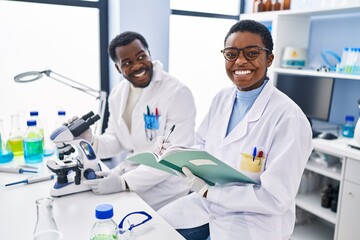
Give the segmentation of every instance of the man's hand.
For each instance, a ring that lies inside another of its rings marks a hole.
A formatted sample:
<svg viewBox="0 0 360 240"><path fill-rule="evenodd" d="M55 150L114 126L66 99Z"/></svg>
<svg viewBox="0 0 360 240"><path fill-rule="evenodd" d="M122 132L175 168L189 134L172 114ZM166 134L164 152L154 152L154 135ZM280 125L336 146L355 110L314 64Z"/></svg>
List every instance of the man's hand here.
<svg viewBox="0 0 360 240"><path fill-rule="evenodd" d="M207 191L209 188L209 186L205 181L198 177L193 174L187 167L183 167L182 170L186 177L186 181L190 188L192 190L196 192L202 196L202 197L206 197Z"/></svg>
<svg viewBox="0 0 360 240"><path fill-rule="evenodd" d="M94 193L99 194L105 194L119 192L124 191L126 190L126 186L125 181L122 177L115 172L111 171L96 171L95 174L100 177L104 177L102 178L91 180L85 180L84 183L85 184L91 188Z"/></svg>

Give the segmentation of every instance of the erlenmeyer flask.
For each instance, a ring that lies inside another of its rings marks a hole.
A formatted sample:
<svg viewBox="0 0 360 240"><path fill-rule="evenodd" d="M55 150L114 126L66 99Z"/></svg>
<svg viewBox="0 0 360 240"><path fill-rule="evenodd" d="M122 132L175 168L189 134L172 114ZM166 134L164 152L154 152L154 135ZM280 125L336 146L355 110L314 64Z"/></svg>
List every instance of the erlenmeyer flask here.
<svg viewBox="0 0 360 240"><path fill-rule="evenodd" d="M57 226L53 217L53 213L52 208L53 199L49 197L45 197L45 198L38 199L36 202L37 212L37 220L33 236L33 240L60 240L62 239L62 235L60 231L58 230Z"/></svg>
<svg viewBox="0 0 360 240"><path fill-rule="evenodd" d="M11 129L10 134L7 145L7 149L12 152L15 156L19 156L23 155L23 138L20 123L20 118L18 114L15 114L11 116Z"/></svg>
<svg viewBox="0 0 360 240"><path fill-rule="evenodd" d="M1 118L0 121L0 163L4 163L9 162L13 159L14 156L12 152L6 150L6 139L4 130L3 126L3 122Z"/></svg>

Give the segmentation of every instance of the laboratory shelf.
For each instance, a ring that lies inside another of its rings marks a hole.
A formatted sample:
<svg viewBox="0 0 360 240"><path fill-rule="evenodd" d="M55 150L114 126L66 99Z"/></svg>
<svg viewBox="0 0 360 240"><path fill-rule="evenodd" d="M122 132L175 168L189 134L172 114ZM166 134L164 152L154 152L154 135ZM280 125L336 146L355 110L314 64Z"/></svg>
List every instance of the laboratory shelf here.
<svg viewBox="0 0 360 240"><path fill-rule="evenodd" d="M331 226L316 218L316 219L311 220L311 222L303 224L297 225L296 225L293 233L290 239L291 240L310 240L308 239L315 240L329 240L334 238L334 226Z"/></svg>
<svg viewBox="0 0 360 240"><path fill-rule="evenodd" d="M319 174L333 179L339 181L341 181L342 177L341 172L342 171L334 170L334 168L328 168L320 165L313 161L308 161L307 166L306 164L306 169Z"/></svg>
<svg viewBox="0 0 360 240"><path fill-rule="evenodd" d="M296 205L301 208L333 224L336 224L337 220L336 213L332 212L330 209L324 208L321 205L321 198L319 190L314 192L303 194L298 194L296 197Z"/></svg>
<svg viewBox="0 0 360 240"><path fill-rule="evenodd" d="M281 68L280 68L279 67L275 68L273 70L274 73L291 75L308 76L324 77L331 78L341 79L356 80L360 80L360 75L345 74L333 72L319 72L314 70L302 69Z"/></svg>

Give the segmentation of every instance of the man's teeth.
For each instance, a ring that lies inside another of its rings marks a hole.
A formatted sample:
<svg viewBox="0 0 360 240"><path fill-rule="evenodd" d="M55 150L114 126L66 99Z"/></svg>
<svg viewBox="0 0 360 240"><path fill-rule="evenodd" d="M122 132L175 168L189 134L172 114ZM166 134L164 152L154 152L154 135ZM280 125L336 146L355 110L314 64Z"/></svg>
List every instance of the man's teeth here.
<svg viewBox="0 0 360 240"><path fill-rule="evenodd" d="M135 77L141 77L145 75L146 71L143 71L137 74L134 74Z"/></svg>
<svg viewBox="0 0 360 240"><path fill-rule="evenodd" d="M248 70L235 70L235 74L238 75L243 75L248 74L252 71Z"/></svg>

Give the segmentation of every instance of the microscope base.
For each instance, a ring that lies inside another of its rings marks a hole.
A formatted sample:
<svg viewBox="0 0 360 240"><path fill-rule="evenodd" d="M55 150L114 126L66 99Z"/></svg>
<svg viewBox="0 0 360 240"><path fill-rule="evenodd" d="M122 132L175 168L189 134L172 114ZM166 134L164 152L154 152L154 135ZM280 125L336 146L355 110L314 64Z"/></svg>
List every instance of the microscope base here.
<svg viewBox="0 0 360 240"><path fill-rule="evenodd" d="M85 184L75 185L75 183L73 182L68 185L64 186L65 187L55 189L54 186L50 191L50 195L54 197L58 197L62 196L76 193L81 192L88 191L92 189Z"/></svg>

